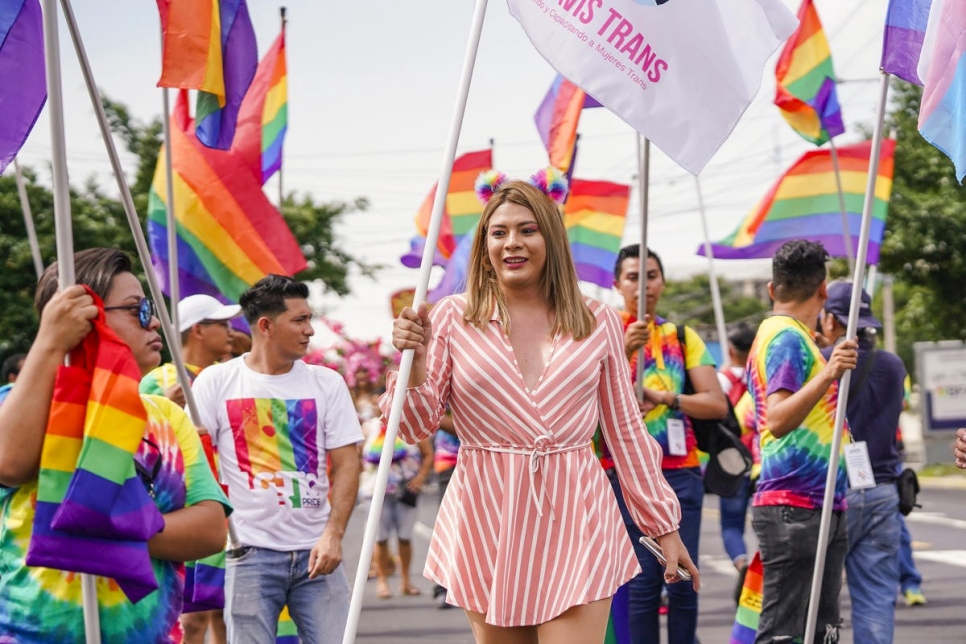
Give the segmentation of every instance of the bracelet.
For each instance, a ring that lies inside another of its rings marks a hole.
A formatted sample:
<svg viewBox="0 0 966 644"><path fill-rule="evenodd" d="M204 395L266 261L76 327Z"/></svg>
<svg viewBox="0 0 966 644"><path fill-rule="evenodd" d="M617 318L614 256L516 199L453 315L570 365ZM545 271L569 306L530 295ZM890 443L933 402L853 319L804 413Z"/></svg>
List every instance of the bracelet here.
<svg viewBox="0 0 966 644"><path fill-rule="evenodd" d="M681 394L675 394L672 404L670 407L672 410L676 411L680 410L681 406Z"/></svg>

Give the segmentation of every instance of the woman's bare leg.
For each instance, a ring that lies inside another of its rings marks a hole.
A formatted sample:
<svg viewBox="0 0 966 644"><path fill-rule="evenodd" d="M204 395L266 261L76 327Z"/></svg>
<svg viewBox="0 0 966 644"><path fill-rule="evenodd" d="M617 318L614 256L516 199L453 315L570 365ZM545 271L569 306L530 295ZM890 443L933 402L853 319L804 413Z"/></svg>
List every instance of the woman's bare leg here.
<svg viewBox="0 0 966 644"><path fill-rule="evenodd" d="M390 560L390 553L387 541L375 543L374 558L377 576L377 596L380 598L390 598L392 595L388 582Z"/></svg>
<svg viewBox="0 0 966 644"><path fill-rule="evenodd" d="M537 627L532 626L526 627L499 627L485 623L485 614L465 610L466 614L471 626L476 644L538 644Z"/></svg>
<svg viewBox="0 0 966 644"><path fill-rule="evenodd" d="M592 644L603 643L605 638L611 603L611 597L586 604L572 607L556 618L537 627L538 644Z"/></svg>

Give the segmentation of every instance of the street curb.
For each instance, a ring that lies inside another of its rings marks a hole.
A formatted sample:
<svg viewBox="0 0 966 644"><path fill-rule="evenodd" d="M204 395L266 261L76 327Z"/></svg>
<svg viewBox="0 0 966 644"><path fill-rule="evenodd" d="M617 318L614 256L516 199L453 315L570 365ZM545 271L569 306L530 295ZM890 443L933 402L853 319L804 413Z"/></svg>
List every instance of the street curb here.
<svg viewBox="0 0 966 644"><path fill-rule="evenodd" d="M921 489L962 489L966 490L966 476L954 475L949 476L928 477L920 476L918 479Z"/></svg>

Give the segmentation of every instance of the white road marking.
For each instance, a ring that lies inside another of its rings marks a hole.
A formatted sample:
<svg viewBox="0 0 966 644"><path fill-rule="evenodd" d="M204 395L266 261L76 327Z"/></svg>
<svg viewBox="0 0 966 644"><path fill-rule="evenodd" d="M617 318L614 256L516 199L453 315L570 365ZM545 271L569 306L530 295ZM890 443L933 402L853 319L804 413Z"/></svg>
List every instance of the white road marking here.
<svg viewBox="0 0 966 644"><path fill-rule="evenodd" d="M942 513L928 512L915 510L906 517L906 521L916 523L925 523L961 529L966 529L966 520L951 518Z"/></svg>
<svg viewBox="0 0 966 644"><path fill-rule="evenodd" d="M429 541L432 536L433 532L433 528L419 521L417 521L414 526L414 533L418 536Z"/></svg>
<svg viewBox="0 0 966 644"><path fill-rule="evenodd" d="M966 550L934 550L932 551L920 551L914 552L915 559L929 561L949 565L953 565L966 568Z"/></svg>

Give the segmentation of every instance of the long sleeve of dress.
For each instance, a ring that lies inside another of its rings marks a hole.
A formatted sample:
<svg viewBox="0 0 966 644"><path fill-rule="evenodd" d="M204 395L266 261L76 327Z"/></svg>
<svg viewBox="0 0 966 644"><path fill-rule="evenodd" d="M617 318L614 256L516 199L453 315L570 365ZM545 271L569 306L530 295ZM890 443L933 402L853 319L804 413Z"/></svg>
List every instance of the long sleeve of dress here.
<svg viewBox="0 0 966 644"><path fill-rule="evenodd" d="M676 530L681 518L680 506L675 495L661 473L662 449L645 428L628 371L628 366L624 354L620 320L614 311L608 308L598 320L605 325L604 341L607 345L603 362L599 393L600 407L600 420L604 438L613 458L627 506L633 519L645 534L654 537Z"/></svg>
<svg viewBox="0 0 966 644"><path fill-rule="evenodd" d="M407 388L399 428L399 435L404 441L413 444L430 437L438 428L445 411L450 388L450 379L452 368L448 336L449 328L458 312L451 299L445 299L430 311L430 318L433 334L427 349L427 379L420 386ZM388 418L392 406L398 375L396 370L387 375L386 390L379 400L379 406L384 416Z"/></svg>

